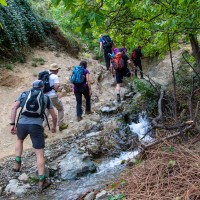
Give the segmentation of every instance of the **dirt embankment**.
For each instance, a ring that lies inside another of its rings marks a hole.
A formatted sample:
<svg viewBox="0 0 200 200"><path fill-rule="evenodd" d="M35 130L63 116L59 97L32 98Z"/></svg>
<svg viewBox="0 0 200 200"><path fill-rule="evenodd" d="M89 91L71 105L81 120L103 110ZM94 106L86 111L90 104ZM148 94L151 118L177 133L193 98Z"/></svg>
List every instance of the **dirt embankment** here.
<svg viewBox="0 0 200 200"><path fill-rule="evenodd" d="M0 120L0 148L1 150L0 155L0 159L4 157L9 156L14 154L15 143L16 137L10 134L10 116L11 108L14 102L20 93L25 90L31 88L32 82L37 79L37 76L40 71L49 69L50 64L57 63L61 68L58 75L60 80L61 85L65 84L69 86L70 83L69 80L74 65L78 65L83 56L80 56L80 59L76 59L65 53L60 53L52 51L36 49L33 55L30 55L25 64L16 64L13 71L9 70L2 70L2 73L0 75L0 107L1 111ZM45 131L48 135L47 143L53 139L65 137L67 135L72 134L74 127L80 125L76 121L76 113L75 108L76 104L74 94L71 92L67 93L63 89L59 94L63 103L65 111L65 120L69 125L68 129L61 132L57 131L57 134L53 134L46 130ZM98 63L98 62L88 58L85 59L88 60L88 68L91 73L92 86L93 94L93 102L98 98L98 103L92 105L93 110L97 109L102 103L108 101L114 97L115 90L114 87L108 87L100 88L96 78L97 74L97 68L103 68ZM45 61L43 66L38 64L38 68L33 66L32 67L34 58ZM29 138L27 138L24 143L24 149L31 148L31 142ZM105 72L107 75L109 83L111 77ZM91 116L84 116L84 118L93 117Z"/></svg>

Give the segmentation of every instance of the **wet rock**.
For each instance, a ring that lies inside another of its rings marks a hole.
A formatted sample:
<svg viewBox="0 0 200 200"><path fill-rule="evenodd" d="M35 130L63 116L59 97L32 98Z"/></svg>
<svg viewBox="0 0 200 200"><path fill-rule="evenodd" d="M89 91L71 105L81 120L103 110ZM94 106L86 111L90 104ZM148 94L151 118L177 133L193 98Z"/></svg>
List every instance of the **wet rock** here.
<svg viewBox="0 0 200 200"><path fill-rule="evenodd" d="M27 174L25 173L21 174L18 178L19 180L24 181L28 181L28 177L29 178Z"/></svg>
<svg viewBox="0 0 200 200"><path fill-rule="evenodd" d="M17 179L14 179L10 180L8 185L6 186L5 191L7 193L14 193L18 196L22 196L25 192L26 193L28 188L30 188L30 185L28 184L20 184L18 180Z"/></svg>
<svg viewBox="0 0 200 200"><path fill-rule="evenodd" d="M96 200L101 200L108 199L108 195L107 191L104 190L102 191L96 195Z"/></svg>
<svg viewBox="0 0 200 200"><path fill-rule="evenodd" d="M96 167L94 163L92 162L87 154L84 154L79 151L75 149L73 149L67 154L65 158L61 161L59 165L61 174L61 178L64 180L70 180L74 179L79 176L86 174L90 172L94 172L96 169Z"/></svg>
<svg viewBox="0 0 200 200"><path fill-rule="evenodd" d="M101 112L107 114L113 114L118 112L118 107L110 107L106 106L102 108L101 107Z"/></svg>
<svg viewBox="0 0 200 200"><path fill-rule="evenodd" d="M130 92L126 94L125 93L123 100L130 99L128 98L133 98L136 93L137 92Z"/></svg>
<svg viewBox="0 0 200 200"><path fill-rule="evenodd" d="M84 200L94 200L95 198L95 193L93 192L91 192L85 196Z"/></svg>

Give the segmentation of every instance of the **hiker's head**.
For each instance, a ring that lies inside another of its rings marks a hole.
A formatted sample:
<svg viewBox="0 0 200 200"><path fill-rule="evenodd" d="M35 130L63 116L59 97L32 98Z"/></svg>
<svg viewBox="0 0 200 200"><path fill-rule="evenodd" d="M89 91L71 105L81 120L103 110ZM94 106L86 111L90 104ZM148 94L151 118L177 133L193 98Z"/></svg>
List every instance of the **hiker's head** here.
<svg viewBox="0 0 200 200"><path fill-rule="evenodd" d="M123 48L119 48L119 53L123 53Z"/></svg>
<svg viewBox="0 0 200 200"><path fill-rule="evenodd" d="M119 52L119 48L114 48L114 51L113 49L114 54L117 54Z"/></svg>
<svg viewBox="0 0 200 200"><path fill-rule="evenodd" d="M56 74L58 73L59 69L62 69L59 67L58 66L56 63L54 63L50 65L50 69L49 69L51 73Z"/></svg>
<svg viewBox="0 0 200 200"><path fill-rule="evenodd" d="M39 88L42 89L44 86L44 84L42 80L35 80L32 85L34 89L35 88Z"/></svg>
<svg viewBox="0 0 200 200"><path fill-rule="evenodd" d="M142 49L142 46L139 46L136 48L141 49Z"/></svg>
<svg viewBox="0 0 200 200"><path fill-rule="evenodd" d="M87 66L87 61L83 60L82 60L79 65L84 67L86 70Z"/></svg>

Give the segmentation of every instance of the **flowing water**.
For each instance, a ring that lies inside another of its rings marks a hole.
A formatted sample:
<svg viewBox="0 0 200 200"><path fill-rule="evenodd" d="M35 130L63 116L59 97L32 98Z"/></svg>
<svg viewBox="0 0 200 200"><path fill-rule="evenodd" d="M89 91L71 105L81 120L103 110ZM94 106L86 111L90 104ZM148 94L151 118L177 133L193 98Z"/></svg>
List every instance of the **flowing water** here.
<svg viewBox="0 0 200 200"><path fill-rule="evenodd" d="M49 191L49 193L44 195L44 197L42 193L40 196L40 200L46 199L64 200L62 199L70 200L76 200L82 194L84 194L89 191L96 190L103 188L107 184L112 183L110 182L116 181L117 178L127 165L121 163L126 163L123 161L126 161L133 158L139 153L136 149L135 151L127 152L122 152L118 157L112 158L104 158L104 160L101 160L100 164L96 164L97 166L97 172L80 178L78 180L64 181L60 182L58 188L54 190ZM140 114L138 119L138 123L133 122L129 125L132 132L138 134L138 136L141 140L146 142L152 140L152 138L146 134L149 129L149 123L148 119L144 113ZM38 199L35 197L31 198L34 199Z"/></svg>

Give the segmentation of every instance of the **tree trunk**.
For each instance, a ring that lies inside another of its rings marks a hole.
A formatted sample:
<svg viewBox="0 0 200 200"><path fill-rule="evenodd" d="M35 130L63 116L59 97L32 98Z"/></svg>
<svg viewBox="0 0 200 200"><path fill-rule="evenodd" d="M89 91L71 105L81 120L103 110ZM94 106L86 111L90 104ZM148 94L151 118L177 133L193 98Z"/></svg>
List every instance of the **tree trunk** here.
<svg viewBox="0 0 200 200"><path fill-rule="evenodd" d="M194 55L197 65L198 71L200 74L200 49L199 44L197 38L197 36L193 34L191 34L189 35L190 39L190 44L191 42L193 57Z"/></svg>

